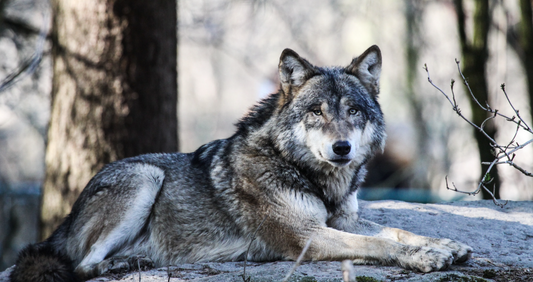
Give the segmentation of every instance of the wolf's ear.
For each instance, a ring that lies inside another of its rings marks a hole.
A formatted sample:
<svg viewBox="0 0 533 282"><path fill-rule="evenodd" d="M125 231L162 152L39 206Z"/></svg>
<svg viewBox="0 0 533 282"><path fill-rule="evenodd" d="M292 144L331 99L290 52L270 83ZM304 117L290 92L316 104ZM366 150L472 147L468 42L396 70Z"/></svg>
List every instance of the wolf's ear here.
<svg viewBox="0 0 533 282"><path fill-rule="evenodd" d="M286 95L290 95L290 91L291 87L298 87L304 84L304 82L312 76L315 72L315 67L306 60L298 55L295 51L287 48L282 53L280 57L280 61L278 66L281 85L283 91Z"/></svg>
<svg viewBox="0 0 533 282"><path fill-rule="evenodd" d="M379 94L379 81L381 72L382 62L381 52L378 46L374 45L369 48L362 54L358 57L353 59L350 65L346 67L346 72L350 73L356 76L361 82L370 92L371 94L375 95Z"/></svg>

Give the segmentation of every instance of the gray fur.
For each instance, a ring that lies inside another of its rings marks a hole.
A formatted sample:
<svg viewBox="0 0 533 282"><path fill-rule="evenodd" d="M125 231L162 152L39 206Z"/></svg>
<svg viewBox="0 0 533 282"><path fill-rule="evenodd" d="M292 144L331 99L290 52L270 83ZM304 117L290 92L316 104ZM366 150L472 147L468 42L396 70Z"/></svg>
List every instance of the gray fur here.
<svg viewBox="0 0 533 282"><path fill-rule="evenodd" d="M264 261L297 258L310 236L314 237L305 258L315 260L335 260L352 259L358 262L392 264L427 272L446 268L453 260L464 261L469 257L472 248L450 240L426 238L401 230L384 227L359 219L356 193L366 174L366 164L373 155L384 148L385 135L383 114L377 101L382 54L377 46L373 46L346 67L315 67L289 48L282 53L279 66L281 86L279 92L271 95L254 107L237 125L237 132L228 139L210 142L192 153L156 154L144 155L115 162L104 167L88 184L65 221L44 244L52 246L57 253L71 260L78 276L83 279L99 275L108 270L112 257L143 255L153 260L158 266L205 261L243 261L247 248L251 244L247 260ZM257 238L253 241L253 235L258 227Z"/></svg>

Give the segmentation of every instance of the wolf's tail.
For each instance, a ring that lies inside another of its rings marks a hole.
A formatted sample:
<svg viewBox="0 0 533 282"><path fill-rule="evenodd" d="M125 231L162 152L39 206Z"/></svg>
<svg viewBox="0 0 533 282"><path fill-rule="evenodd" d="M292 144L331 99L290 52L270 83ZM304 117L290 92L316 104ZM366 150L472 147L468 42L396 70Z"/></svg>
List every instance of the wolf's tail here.
<svg viewBox="0 0 533 282"><path fill-rule="evenodd" d="M73 270L73 264L71 260L64 255L59 254L48 241L46 241L41 243L29 245L20 252L16 262L16 266L10 275L11 282L77 282L81 281L75 274Z"/></svg>

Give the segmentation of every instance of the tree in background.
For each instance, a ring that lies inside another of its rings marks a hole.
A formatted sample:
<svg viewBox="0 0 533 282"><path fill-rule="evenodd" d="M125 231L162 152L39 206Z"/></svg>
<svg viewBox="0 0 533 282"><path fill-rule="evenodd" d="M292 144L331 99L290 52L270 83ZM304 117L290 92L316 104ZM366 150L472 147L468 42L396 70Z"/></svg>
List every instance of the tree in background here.
<svg viewBox="0 0 533 282"><path fill-rule="evenodd" d="M46 152L46 174L43 189L41 221L42 225L41 238L48 237L70 210L74 202L91 177L105 164L119 159L144 153L176 151L178 147L177 130L177 5L175 0L148 1L142 0L105 0L89 1L53 0L52 4L53 16L52 24L53 62L52 108Z"/></svg>
<svg viewBox="0 0 533 282"><path fill-rule="evenodd" d="M430 147L430 134L429 125L423 115L423 110L425 106L424 100L416 94L417 88L416 82L418 77L420 50L423 46L423 39L420 31L422 18L425 7L427 3L425 1L409 0L405 2L406 36L406 64L405 68L406 72L405 78L406 86L405 94L411 108L412 118L416 132L417 144L417 161L411 169L413 173L410 185L412 187L421 188L430 187L429 179Z"/></svg>
<svg viewBox="0 0 533 282"><path fill-rule="evenodd" d="M472 23L473 29L472 38L468 38L466 30L466 18L464 5L462 0L454 0L457 15L458 29L462 54L462 68L472 91L478 101L483 105L489 102L489 96L487 84L486 69L487 61L489 56L488 45L488 35L491 24L492 16L492 10L489 6L489 0L474 0L474 13L472 19ZM490 144L487 140L483 132L475 129L474 134L477 144L480 156L480 163L487 162L491 162L494 158ZM472 111L472 122L478 125L482 124L484 120L488 118L489 114L478 106L475 100L470 99L470 107ZM494 190L493 195L499 200L500 178L498 174L497 167L494 167L491 174L491 186ZM486 123L484 129L485 133L494 140L497 132L497 129L493 123ZM482 189L482 195L484 199L492 199L492 196L486 191ZM482 173L485 167L480 164Z"/></svg>
<svg viewBox="0 0 533 282"><path fill-rule="evenodd" d="M510 26L508 32L507 31L509 44L519 57L525 72L527 80L527 85L530 109L533 109L533 16L532 7L533 3L529 0L519 0L520 14L520 22L515 26Z"/></svg>

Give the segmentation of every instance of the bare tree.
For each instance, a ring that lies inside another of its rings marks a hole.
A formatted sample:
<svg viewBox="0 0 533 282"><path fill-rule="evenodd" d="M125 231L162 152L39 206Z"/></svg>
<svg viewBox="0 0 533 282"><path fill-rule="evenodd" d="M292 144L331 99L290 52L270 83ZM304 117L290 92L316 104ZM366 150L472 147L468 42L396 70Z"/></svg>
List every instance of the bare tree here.
<svg viewBox="0 0 533 282"><path fill-rule="evenodd" d="M445 96L451 105L453 110L464 120L472 126L477 132L485 137L485 141L492 149L493 158L489 161L480 163L485 169L476 189L472 191L459 190L454 183L450 186L446 177L447 189L470 195L475 195L481 192L488 194L493 200L495 204L503 207L506 204L501 204L497 199L492 184L494 180L494 172L498 165L508 165L519 171L524 175L533 178L533 174L525 169L514 160L518 152L533 142L533 138L520 144L516 140L519 132L524 131L533 136L533 130L521 116L519 110L515 108L506 91L504 84L500 85L508 103L513 111L513 116L502 114L499 110L491 108L488 104L484 105L476 98L469 82L461 70L460 61L456 60L457 67L468 93L474 102L480 110L488 114L488 117L480 123L476 123L474 120L470 120L463 115L456 100L454 89L454 81L451 82L451 97L432 82L427 66L425 66L429 82L440 92ZM497 118L502 118L515 127L514 134L507 143L499 143L487 133L486 129L489 122Z"/></svg>
<svg viewBox="0 0 533 282"><path fill-rule="evenodd" d="M65 216L88 181L104 164L126 157L144 153L177 151L177 5L175 0L150 1L138 0L106 0L88 1L53 0L52 4L53 16L52 26L53 60L52 109L46 152L46 176L44 181L41 220L43 238L48 237Z"/></svg>

